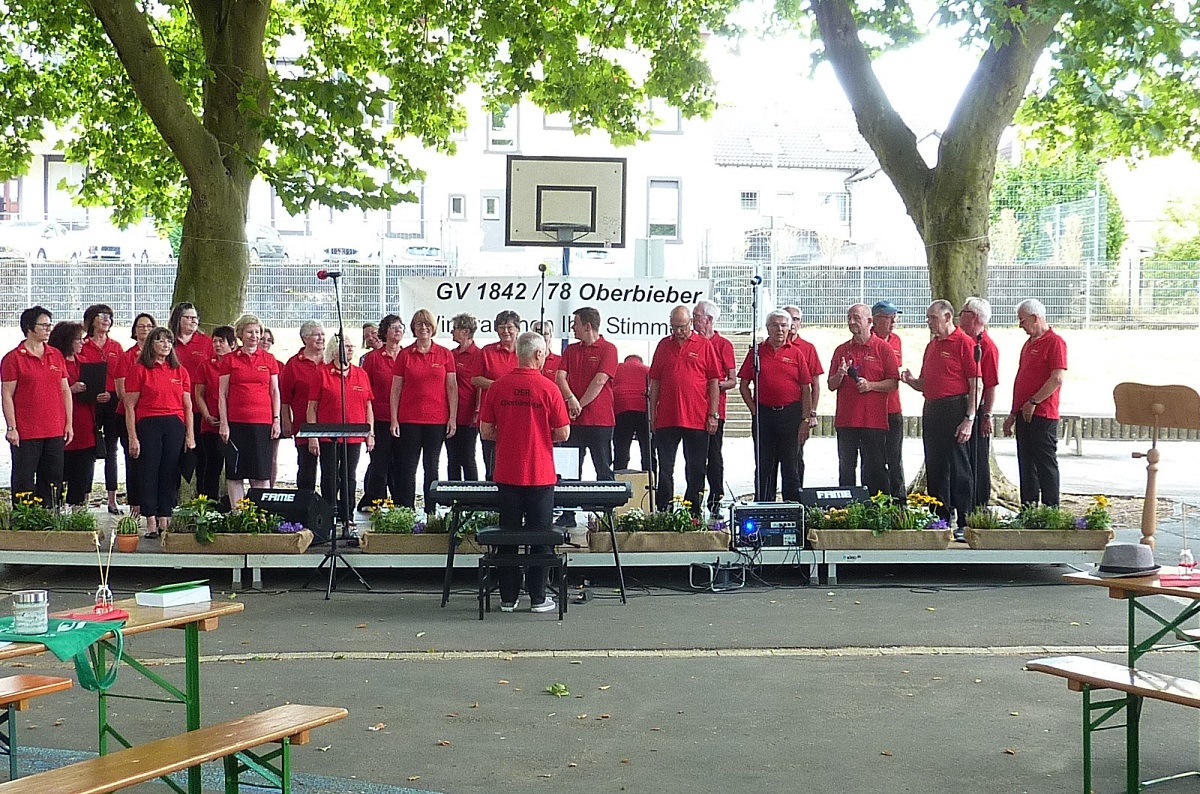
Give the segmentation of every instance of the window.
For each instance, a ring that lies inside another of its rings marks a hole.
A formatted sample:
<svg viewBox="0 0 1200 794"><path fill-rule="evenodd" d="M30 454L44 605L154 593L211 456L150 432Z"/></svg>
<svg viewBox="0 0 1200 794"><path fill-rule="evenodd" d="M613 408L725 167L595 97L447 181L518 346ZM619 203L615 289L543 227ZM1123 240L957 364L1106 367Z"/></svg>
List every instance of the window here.
<svg viewBox="0 0 1200 794"><path fill-rule="evenodd" d="M679 179L651 179L648 185L647 208L647 237L675 241L681 241L681 187Z"/></svg>
<svg viewBox="0 0 1200 794"><path fill-rule="evenodd" d="M821 197L822 206L825 207L827 212L840 223L848 223L850 216L850 195L847 193L823 193Z"/></svg>
<svg viewBox="0 0 1200 794"><path fill-rule="evenodd" d="M406 186L417 196L416 202L402 202L389 209L387 213L386 228L387 237L405 239L419 239L425 237L426 201L426 191L423 183L413 183Z"/></svg>
<svg viewBox="0 0 1200 794"><path fill-rule="evenodd" d="M518 147L518 112L516 107L511 105L503 105L488 113L488 149L492 151L515 151Z"/></svg>
<svg viewBox="0 0 1200 794"><path fill-rule="evenodd" d="M501 204L500 197L496 196L484 196L482 202L482 208L481 212L483 220L501 220Z"/></svg>
<svg viewBox="0 0 1200 794"><path fill-rule="evenodd" d="M740 207L744 210L757 211L759 208L759 195L757 191L740 191Z"/></svg>
<svg viewBox="0 0 1200 794"><path fill-rule="evenodd" d="M466 220L466 197L463 195L449 195L448 216L450 220Z"/></svg>
<svg viewBox="0 0 1200 794"><path fill-rule="evenodd" d="M573 128L570 119L570 114L565 111L551 113L547 111L544 115L544 129L551 130L572 130Z"/></svg>
<svg viewBox="0 0 1200 794"><path fill-rule="evenodd" d="M668 134L676 134L681 132L681 115L679 109L670 106L665 98L650 98L650 109L655 118L651 128L651 133Z"/></svg>
<svg viewBox="0 0 1200 794"><path fill-rule="evenodd" d="M0 219L16 219L20 212L20 182L16 178L0 183Z"/></svg>

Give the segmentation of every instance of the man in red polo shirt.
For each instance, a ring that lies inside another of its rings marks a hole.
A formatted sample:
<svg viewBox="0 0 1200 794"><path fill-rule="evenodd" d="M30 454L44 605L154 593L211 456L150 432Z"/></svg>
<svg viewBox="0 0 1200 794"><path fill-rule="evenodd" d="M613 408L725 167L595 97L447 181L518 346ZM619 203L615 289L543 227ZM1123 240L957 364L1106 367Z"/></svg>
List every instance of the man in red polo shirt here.
<svg viewBox="0 0 1200 794"><path fill-rule="evenodd" d="M736 370L737 364L732 343L716 331L714 326L720 315L720 308L712 301L699 301L692 312L693 330L708 340L713 347L719 362L722 376L718 383L719 392L718 429L710 439L706 467L706 474L708 485L707 506L710 513L717 514L724 492L723 433L726 417L726 392L737 385Z"/></svg>
<svg viewBox="0 0 1200 794"><path fill-rule="evenodd" d="M954 307L946 300L934 300L927 309L926 321L933 337L925 349L920 377L914 377L908 369L902 370L901 380L924 395L923 422L923 442L929 494L942 502L937 514L949 523L956 517L955 540L965 540L966 517L971 508L972 493L971 470L966 445L970 438L980 387L979 369L974 357L975 342L953 324Z"/></svg>
<svg viewBox="0 0 1200 794"><path fill-rule="evenodd" d="M889 486L887 492L898 500L905 500L907 491L907 485L903 468L903 448L904 432L901 400L898 389L888 394L888 429L886 439L886 464ZM897 368L903 367L901 338L894 331L897 315L903 313L889 300L882 300L875 303L872 308L872 333L887 343L894 351Z"/></svg>
<svg viewBox="0 0 1200 794"><path fill-rule="evenodd" d="M712 345L700 335L692 332L691 311L685 306L676 306L670 314L671 335L661 340L656 348L649 371L650 387L648 408L658 454L658 485L656 491L656 508L662 510L669 506L674 495L674 471L677 451L682 440L685 463L686 483L684 498L695 516L700 514L709 439L719 428L719 382L722 376L720 365Z"/></svg>
<svg viewBox="0 0 1200 794"><path fill-rule="evenodd" d="M992 414L998 378L998 349L986 330L990 320L991 306L988 300L972 296L966 299L959 316L959 328L976 343L974 354L980 370L981 386L979 402L975 407L976 418L968 446L968 455L972 468L972 509L988 504L991 492L990 456L990 442L993 430Z"/></svg>
<svg viewBox="0 0 1200 794"><path fill-rule="evenodd" d="M648 369L640 355L630 355L617 366L616 374L613 379L615 423L613 437L614 467L617 471L629 467L632 440L636 437L639 446L641 471L651 471L649 428L647 411Z"/></svg>
<svg viewBox="0 0 1200 794"><path fill-rule="evenodd" d="M898 389L899 374L893 350L886 342L871 333L872 317L866 304L854 304L847 310L847 325L852 338L836 348L832 357L828 382L829 389L837 394L835 421L839 460L839 486L856 486L858 458L862 459L863 482L871 495L889 492L886 464L886 435L888 427L888 397Z"/></svg>
<svg viewBox="0 0 1200 794"><path fill-rule="evenodd" d="M566 347L557 372L557 383L566 403L572 422L571 445L579 448L581 465L585 451L590 455L598 480L612 480L612 442L615 419L612 379L617 371L617 348L600 334L601 315L595 308L585 307L573 311L572 330L577 341Z"/></svg>
<svg viewBox="0 0 1200 794"><path fill-rule="evenodd" d="M1005 435L1011 435L1015 427L1022 504L1035 503L1058 506L1060 499L1058 466L1056 457L1059 416L1059 395L1067 367L1067 350L1065 342L1048 324L1045 307L1040 300L1030 298L1018 303L1017 314L1019 324L1029 337L1021 351L1018 369L1014 382L1012 408L1003 425Z"/></svg>
<svg viewBox="0 0 1200 794"><path fill-rule="evenodd" d="M783 310L776 310L767 315L767 339L748 353L738 372L740 393L751 414L756 461L755 486L755 501L776 501L776 471L781 474L783 500L798 502L802 486L798 466L798 449L810 432L806 419L812 399L812 378L803 351L787 339L792 318ZM759 360L756 373L755 351Z"/></svg>
<svg viewBox="0 0 1200 794"><path fill-rule="evenodd" d="M317 379L321 370L325 365L324 358L326 342L326 333L322 322L309 320L301 324L300 335L303 346L283 365L279 378L282 436L293 436L303 428L307 414L310 387ZM297 459L297 474L296 485L298 490L315 491L317 483L318 455L311 452L309 442L296 438L295 443Z"/></svg>
<svg viewBox="0 0 1200 794"><path fill-rule="evenodd" d="M812 343L800 337L800 331L802 324L803 312L798 306L790 305L783 308L789 314L791 321L788 337L788 341L799 348L803 355L814 383L818 383L819 376L825 373L818 352ZM817 418L820 390L819 385L812 389L812 403L807 412L806 422L811 430L817 426L818 422ZM805 468L803 456L804 441L801 441L797 454L797 465L801 486L803 486Z"/></svg>
<svg viewBox="0 0 1200 794"><path fill-rule="evenodd" d="M555 483L557 479L553 458L553 443L567 440L572 433L567 408L558 389L540 374L547 354L545 339L536 332L525 332L516 339L517 367L492 383L485 396L480 417L480 435L495 444L495 480L498 491L499 525L505 529L550 529L552 522ZM525 576L533 612L550 612L557 608L555 601L546 594L545 568L529 567ZM520 569L507 567L500 570L501 612L513 612L517 608L521 586ZM551 546L532 546L529 551L535 554L550 553ZM516 553L517 547L500 546L501 553Z"/></svg>

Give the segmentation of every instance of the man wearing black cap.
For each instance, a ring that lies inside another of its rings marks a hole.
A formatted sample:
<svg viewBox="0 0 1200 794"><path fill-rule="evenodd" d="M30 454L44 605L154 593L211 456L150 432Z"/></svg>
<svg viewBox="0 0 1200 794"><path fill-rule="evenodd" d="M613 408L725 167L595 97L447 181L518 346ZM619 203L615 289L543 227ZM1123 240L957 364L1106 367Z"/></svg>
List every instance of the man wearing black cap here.
<svg viewBox="0 0 1200 794"><path fill-rule="evenodd" d="M898 390L889 392L887 404L888 418L888 429L886 435L886 465L890 495L900 500L905 500L907 487L903 469L902 454L904 434L902 408ZM877 302L872 306L872 333L890 345L894 352L897 368L903 368L901 338L892 331L899 314L903 313L892 301L884 299Z"/></svg>

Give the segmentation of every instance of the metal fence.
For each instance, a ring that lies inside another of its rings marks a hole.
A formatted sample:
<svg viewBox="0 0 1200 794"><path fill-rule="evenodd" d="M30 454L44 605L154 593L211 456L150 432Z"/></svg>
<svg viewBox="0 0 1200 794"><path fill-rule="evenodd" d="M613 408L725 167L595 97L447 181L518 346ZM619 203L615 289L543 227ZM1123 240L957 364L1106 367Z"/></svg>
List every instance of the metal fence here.
<svg viewBox="0 0 1200 794"><path fill-rule="evenodd" d="M1011 317L1018 302L1031 296L1043 301L1055 326L1081 328L1200 328L1200 262L1170 262L1147 260L1069 266L1044 264L991 265L988 294L995 317ZM745 261L700 265L697 277L712 279L714 298L723 310L723 323L744 327L751 320L751 276L761 272L772 306L800 305L808 325L842 326L847 305L889 298L909 312L920 311L931 300L926 266L769 266ZM13 325L22 308L42 304L60 317L80 317L87 304L109 303L123 322L143 310L164 321L169 313L176 269L175 263L132 264L100 262L0 261L0 324ZM252 265L245 310L263 318L269 325L296 326L308 319L333 317L333 292L329 283L316 280L313 264L263 262ZM399 307L399 283L405 276L454 276L453 267L441 263L388 265L351 263L341 266L343 307L347 323L374 320Z"/></svg>
<svg viewBox="0 0 1200 794"><path fill-rule="evenodd" d="M988 295L995 317L1011 317L1020 301L1034 296L1047 306L1049 317L1056 326L1080 328L1200 328L1200 262L1170 262L1151 260L1068 265L1036 264L990 265L988 273ZM886 297L908 312L921 311L931 300L928 272L924 264L885 267L864 265L807 267L792 265L770 266L752 262L728 262L702 265L698 277L712 279L714 300L723 308L722 322L740 326L750 324L752 292L750 278L759 273L763 279L763 303L769 299L775 307L794 303L804 311L806 325L844 325L846 307L856 302L871 304Z"/></svg>

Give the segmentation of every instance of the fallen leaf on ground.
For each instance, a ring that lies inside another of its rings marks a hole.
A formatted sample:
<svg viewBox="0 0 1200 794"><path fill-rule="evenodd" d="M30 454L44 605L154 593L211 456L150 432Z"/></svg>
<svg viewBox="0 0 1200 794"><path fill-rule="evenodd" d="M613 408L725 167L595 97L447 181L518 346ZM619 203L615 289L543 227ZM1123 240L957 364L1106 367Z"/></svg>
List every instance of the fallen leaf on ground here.
<svg viewBox="0 0 1200 794"><path fill-rule="evenodd" d="M509 680L504 679L500 679L497 683L502 685L506 685L510 683Z"/></svg>
<svg viewBox="0 0 1200 794"><path fill-rule="evenodd" d="M587 718L588 714L584 713L583 714L579 714L576 718L581 720Z"/></svg>
<svg viewBox="0 0 1200 794"><path fill-rule="evenodd" d="M568 663L574 665L581 665L583 661L579 660L572 660Z"/></svg>
<svg viewBox="0 0 1200 794"><path fill-rule="evenodd" d="M364 629L368 627L367 624L363 623L365 624L358 624L354 627L357 629Z"/></svg>
<svg viewBox="0 0 1200 794"><path fill-rule="evenodd" d="M407 776L407 781L412 782L414 782L420 780L420 776L418 775Z"/></svg>
<svg viewBox="0 0 1200 794"><path fill-rule="evenodd" d="M604 713L606 714L602 714L597 718L600 719L610 719L610 714Z"/></svg>
<svg viewBox="0 0 1200 794"><path fill-rule="evenodd" d="M451 741L442 739L443 740L438 740L437 745L438 746L446 747L451 745Z"/></svg>
<svg viewBox="0 0 1200 794"><path fill-rule="evenodd" d="M64 723L64 719L60 718L53 723L53 726L58 727L63 725Z"/></svg>
<svg viewBox="0 0 1200 794"><path fill-rule="evenodd" d="M1011 713L1010 711L1010 716L1015 716L1013 717L1019 716L1019 712L1017 711L1012 711Z"/></svg>
<svg viewBox="0 0 1200 794"><path fill-rule="evenodd" d="M570 762L567 764L568 768L575 768L579 765L575 762Z"/></svg>
<svg viewBox="0 0 1200 794"><path fill-rule="evenodd" d="M880 753L881 756L892 757L893 755L892 751L889 750L885 750Z"/></svg>
<svg viewBox="0 0 1200 794"><path fill-rule="evenodd" d="M382 730L386 728L386 723L381 722L367 728L368 731L377 732Z"/></svg>
<svg viewBox="0 0 1200 794"><path fill-rule="evenodd" d="M597 688L601 691L605 691L609 689L610 689L611 685L602 685L604 686L600 686Z"/></svg>
<svg viewBox="0 0 1200 794"><path fill-rule="evenodd" d="M455 712L456 713L450 713L446 715L447 717L451 718L455 718L459 717L459 714Z"/></svg>
<svg viewBox="0 0 1200 794"><path fill-rule="evenodd" d="M417 633L416 633L415 637L418 638L424 637L426 633L425 631L421 631Z"/></svg>
<svg viewBox="0 0 1200 794"><path fill-rule="evenodd" d="M551 778L553 774L549 773L545 773L538 776L541 778Z"/></svg>
<svg viewBox="0 0 1200 794"><path fill-rule="evenodd" d="M623 764L630 764L632 760L628 759L622 759L621 762Z"/></svg>
<svg viewBox="0 0 1200 794"><path fill-rule="evenodd" d="M1010 755L1016 755L1018 751L1014 748L1005 748L1003 753Z"/></svg>
<svg viewBox="0 0 1200 794"><path fill-rule="evenodd" d="M926 610L930 612L935 612L936 610L936 608L932 607L927 607Z"/></svg>
<svg viewBox="0 0 1200 794"><path fill-rule="evenodd" d="M661 727L652 727L651 726L650 731L655 732L661 731Z"/></svg>
<svg viewBox="0 0 1200 794"><path fill-rule="evenodd" d="M476 701L471 704L470 708L475 709L479 709L480 705L478 701Z"/></svg>
<svg viewBox="0 0 1200 794"><path fill-rule="evenodd" d="M326 745L328 746L319 747L315 748L320 752L326 752L330 750L332 746L333 745Z"/></svg>

